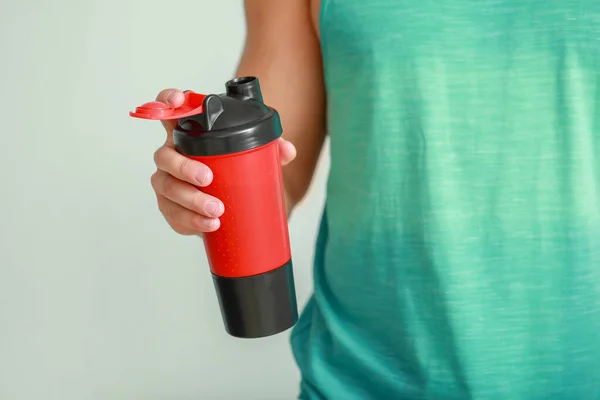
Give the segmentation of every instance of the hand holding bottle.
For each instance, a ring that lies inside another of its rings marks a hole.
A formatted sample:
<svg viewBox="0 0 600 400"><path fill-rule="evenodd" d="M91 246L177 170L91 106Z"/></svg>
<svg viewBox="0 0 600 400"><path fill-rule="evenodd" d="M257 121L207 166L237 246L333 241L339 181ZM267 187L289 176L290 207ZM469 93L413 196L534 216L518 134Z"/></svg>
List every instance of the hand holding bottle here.
<svg viewBox="0 0 600 400"><path fill-rule="evenodd" d="M219 217L225 212L224 206L222 201L203 192L202 188L210 185L213 179L213 172L205 165L180 154L174 149L173 132L178 120L163 120L162 123L167 133L166 142L154 153L154 160L158 170L152 175L151 182L157 198L158 208L174 231L183 235L196 235L217 230L220 225ZM165 89L159 93L156 100L175 108L180 107L184 102L184 93L176 89ZM281 164L285 165L293 160L296 155L296 150L293 144L280 138L278 143L280 152Z"/></svg>

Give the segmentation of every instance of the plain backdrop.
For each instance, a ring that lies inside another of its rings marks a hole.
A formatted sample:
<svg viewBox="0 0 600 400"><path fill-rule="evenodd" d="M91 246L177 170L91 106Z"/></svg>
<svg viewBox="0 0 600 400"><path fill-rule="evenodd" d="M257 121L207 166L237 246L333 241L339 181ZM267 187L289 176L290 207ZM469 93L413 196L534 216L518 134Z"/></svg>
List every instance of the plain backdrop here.
<svg viewBox="0 0 600 400"><path fill-rule="evenodd" d="M242 1L76 0L0 1L0 111L2 131L0 175L0 399L5 400L235 400L295 399L299 377L289 346L289 332L262 340L231 339L224 331L202 243L198 238L181 237L172 232L158 211L150 184L153 151L164 142L164 132L158 122L129 119L128 110L155 97L162 88L173 87L221 94L225 81L233 76L244 41L245 30ZM292 217L290 226L299 303L302 308L310 294L314 240L323 202L323 189L329 161L324 157L309 197Z"/></svg>

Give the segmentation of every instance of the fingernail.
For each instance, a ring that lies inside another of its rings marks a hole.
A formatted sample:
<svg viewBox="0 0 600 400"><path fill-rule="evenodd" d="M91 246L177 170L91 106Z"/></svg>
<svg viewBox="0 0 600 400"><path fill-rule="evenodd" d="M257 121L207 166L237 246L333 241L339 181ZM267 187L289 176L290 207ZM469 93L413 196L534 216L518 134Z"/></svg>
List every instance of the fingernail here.
<svg viewBox="0 0 600 400"><path fill-rule="evenodd" d="M211 200L206 203L205 208L206 213L212 216L217 217L219 216L220 206L218 202L216 201Z"/></svg>
<svg viewBox="0 0 600 400"><path fill-rule="evenodd" d="M205 185L208 183L211 171L207 168L202 168L198 170L197 169L195 176L195 178L200 185Z"/></svg>
<svg viewBox="0 0 600 400"><path fill-rule="evenodd" d="M215 218L213 219L206 219L205 222L207 228L212 229L217 228L219 225L219 219Z"/></svg>

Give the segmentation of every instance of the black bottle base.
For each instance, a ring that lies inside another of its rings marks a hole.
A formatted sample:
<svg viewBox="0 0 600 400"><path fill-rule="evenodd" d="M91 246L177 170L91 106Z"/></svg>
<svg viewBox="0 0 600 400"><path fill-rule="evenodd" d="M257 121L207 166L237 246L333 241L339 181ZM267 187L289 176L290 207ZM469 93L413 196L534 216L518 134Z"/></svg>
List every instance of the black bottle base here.
<svg viewBox="0 0 600 400"><path fill-rule="evenodd" d="M217 294L226 331L232 336L240 338L260 338L280 333L294 326L298 318L298 313L292 264L291 260L281 267L263 274L240 278L229 278L213 275L213 280Z"/></svg>

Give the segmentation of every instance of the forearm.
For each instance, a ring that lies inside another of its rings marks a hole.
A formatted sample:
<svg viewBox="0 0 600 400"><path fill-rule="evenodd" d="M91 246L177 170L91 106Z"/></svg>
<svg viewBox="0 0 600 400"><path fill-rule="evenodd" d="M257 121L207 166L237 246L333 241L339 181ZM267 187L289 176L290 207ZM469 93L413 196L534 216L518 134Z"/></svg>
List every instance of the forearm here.
<svg viewBox="0 0 600 400"><path fill-rule="evenodd" d="M287 212L289 216L294 206L300 202L305 195L312 180L323 144L325 136L324 124L325 118L325 94L323 80L320 47L310 16L309 1L305 0L248 0L246 4L247 36L243 53L236 74L238 76L255 76L259 79L264 102L278 111L283 127L283 138L295 145L297 154L295 159L283 167L283 174Z"/></svg>

